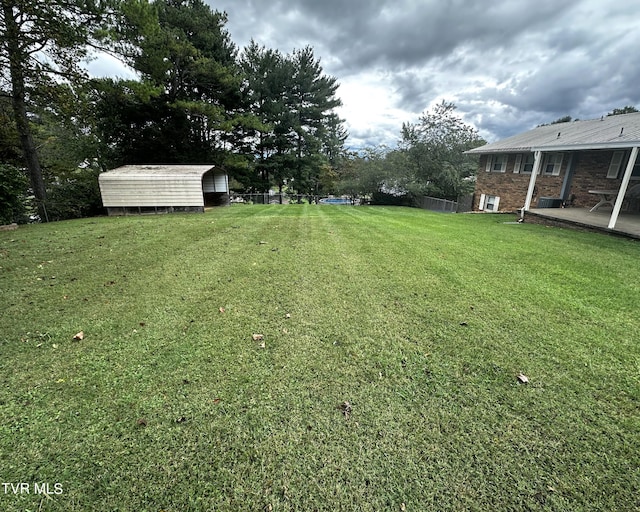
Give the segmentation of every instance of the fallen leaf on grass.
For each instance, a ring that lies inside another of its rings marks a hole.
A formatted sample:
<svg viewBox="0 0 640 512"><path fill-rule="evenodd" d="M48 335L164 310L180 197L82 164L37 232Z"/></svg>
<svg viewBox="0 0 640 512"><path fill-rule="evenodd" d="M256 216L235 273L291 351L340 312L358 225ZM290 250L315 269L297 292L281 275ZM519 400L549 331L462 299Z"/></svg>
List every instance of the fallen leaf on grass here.
<svg viewBox="0 0 640 512"><path fill-rule="evenodd" d="M137 421L137 425L139 426L146 427L147 425L147 420L144 418L139 418Z"/></svg>
<svg viewBox="0 0 640 512"><path fill-rule="evenodd" d="M219 307L219 312L221 313L225 313L225 308L223 307Z"/></svg>
<svg viewBox="0 0 640 512"><path fill-rule="evenodd" d="M79 341L84 339L84 332L82 331L80 331L73 336L73 340Z"/></svg>
<svg viewBox="0 0 640 512"><path fill-rule="evenodd" d="M266 347L263 334L258 334L254 333L251 338L255 341L259 341L261 342L259 346L259 347L263 349Z"/></svg>
<svg viewBox="0 0 640 512"><path fill-rule="evenodd" d="M348 420L352 411L352 405L347 401L346 401L341 404L340 404L339 408L342 412L346 420L347 419Z"/></svg>
<svg viewBox="0 0 640 512"><path fill-rule="evenodd" d="M213 400L213 404L216 405L220 403L221 401L221 399L219 398L214 398Z"/></svg>
<svg viewBox="0 0 640 512"><path fill-rule="evenodd" d="M529 382L529 378L525 375L521 373L517 376L518 381L521 383L525 383L525 384Z"/></svg>

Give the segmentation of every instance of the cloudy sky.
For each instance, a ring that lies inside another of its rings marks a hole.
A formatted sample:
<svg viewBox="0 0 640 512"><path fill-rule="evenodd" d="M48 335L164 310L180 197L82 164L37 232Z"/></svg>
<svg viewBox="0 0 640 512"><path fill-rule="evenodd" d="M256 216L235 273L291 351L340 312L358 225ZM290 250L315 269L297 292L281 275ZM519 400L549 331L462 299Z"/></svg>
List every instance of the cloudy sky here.
<svg viewBox="0 0 640 512"><path fill-rule="evenodd" d="M214 9L228 12L227 28L233 41L242 49L253 38L258 44L288 52L311 44L326 74L336 76L340 85L338 94L343 103L339 113L345 120L350 136L347 144L354 148L382 144L395 145L403 122L416 121L420 113L443 100L454 102L465 121L475 126L486 140L494 141L567 115L582 119L595 118L624 105L640 106L640 0L213 0L204 0Z"/></svg>

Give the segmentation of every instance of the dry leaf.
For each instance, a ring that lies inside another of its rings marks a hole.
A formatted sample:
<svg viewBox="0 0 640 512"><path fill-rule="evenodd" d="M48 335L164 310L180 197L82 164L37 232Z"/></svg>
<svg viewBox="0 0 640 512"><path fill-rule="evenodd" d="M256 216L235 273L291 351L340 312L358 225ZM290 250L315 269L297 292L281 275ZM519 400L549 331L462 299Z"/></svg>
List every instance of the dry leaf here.
<svg viewBox="0 0 640 512"><path fill-rule="evenodd" d="M518 381L522 383L527 383L529 382L529 378L525 375L521 373L517 376Z"/></svg>
<svg viewBox="0 0 640 512"><path fill-rule="evenodd" d="M84 338L84 332L82 331L80 331L73 336L73 340L83 340Z"/></svg>
<svg viewBox="0 0 640 512"><path fill-rule="evenodd" d="M255 341L260 341L264 339L264 335L262 334L255 334L255 332L252 336L252 339Z"/></svg>
<svg viewBox="0 0 640 512"><path fill-rule="evenodd" d="M348 420L352 411L352 407L350 403L351 402L346 401L341 404L339 408L341 409L343 414L346 420L347 419Z"/></svg>
<svg viewBox="0 0 640 512"><path fill-rule="evenodd" d="M219 307L219 312L221 313L225 313L225 308L223 307Z"/></svg>
<svg viewBox="0 0 640 512"><path fill-rule="evenodd" d="M147 426L147 420L144 418L139 418L137 421L137 425L145 427Z"/></svg>

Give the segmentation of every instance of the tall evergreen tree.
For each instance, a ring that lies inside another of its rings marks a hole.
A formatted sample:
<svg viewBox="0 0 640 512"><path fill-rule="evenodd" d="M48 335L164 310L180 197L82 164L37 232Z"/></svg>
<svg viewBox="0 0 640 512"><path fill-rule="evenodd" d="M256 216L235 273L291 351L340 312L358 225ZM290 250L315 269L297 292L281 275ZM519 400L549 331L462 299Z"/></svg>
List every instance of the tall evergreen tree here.
<svg viewBox="0 0 640 512"><path fill-rule="evenodd" d="M157 16L154 22L140 23L137 39L141 51L132 55L128 63L141 74L141 83L104 81L100 87L100 96L103 103L102 111L109 116L110 106L124 100L123 110L113 113L101 123L104 137L125 143L118 157L128 162L211 162L222 163L236 141L242 138L240 133L252 125L254 119L245 110L241 93L242 78L236 63L236 48L225 28L227 19L225 14L213 10L201 0L155 0L152 4ZM136 145L126 144L126 140L134 140Z"/></svg>
<svg viewBox="0 0 640 512"><path fill-rule="evenodd" d="M267 49L252 42L244 51L241 62L245 76L245 86L251 107L261 121L262 127L256 137L254 148L257 172L265 189L274 184L280 187L287 182L300 193L312 193L317 190L323 166L338 155L346 137L342 122L333 110L342 104L336 94L338 86L336 78L324 75L319 61L315 58L311 46L285 56L276 51Z"/></svg>
<svg viewBox="0 0 640 512"><path fill-rule="evenodd" d="M323 160L321 154L327 134L325 121L328 116L333 113L333 109L341 105L341 101L336 95L338 84L336 78L324 75L319 61L315 58L311 46L303 49L294 51L292 57L294 74L289 93L289 108L294 117L295 147L296 164L294 176L295 187L299 192L310 193L317 192L318 181Z"/></svg>
<svg viewBox="0 0 640 512"><path fill-rule="evenodd" d="M260 190L268 189L272 181L281 186L286 178L281 171L285 167L282 158L288 151L289 144L286 138L287 129L283 130L283 126L288 126L285 98L285 91L291 76L290 63L279 51L265 48L252 41L244 50L240 62L244 77L243 91L250 111L257 117L259 124L254 134L254 143L251 150L255 163L255 173L253 179L248 176L245 182L249 189Z"/></svg>

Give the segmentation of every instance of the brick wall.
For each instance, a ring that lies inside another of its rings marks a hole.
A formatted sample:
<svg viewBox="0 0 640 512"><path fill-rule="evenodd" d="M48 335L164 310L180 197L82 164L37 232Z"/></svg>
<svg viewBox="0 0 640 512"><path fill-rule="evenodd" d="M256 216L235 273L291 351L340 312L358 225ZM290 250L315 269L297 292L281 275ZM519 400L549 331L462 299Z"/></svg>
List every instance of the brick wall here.
<svg viewBox="0 0 640 512"><path fill-rule="evenodd" d="M481 155L477 177L473 209L478 211L481 194L496 196L500 197L499 210L505 212L514 212L524 205L531 175L513 172L516 158L516 154L509 154L505 173L485 171L488 155ZM604 150L574 152L574 174L569 193L575 195L574 207L592 207L598 200L593 194L589 194L587 190L598 189L618 189L622 179L610 179L606 177L612 157L614 151ZM559 176L538 175L531 205L535 208L540 197L560 197L564 179L570 160L570 153L566 151ZM619 174L621 177L628 159L628 154L623 161Z"/></svg>
<svg viewBox="0 0 640 512"><path fill-rule="evenodd" d="M586 151L578 153L578 162L575 171L570 192L576 196L574 205L578 207L591 207L598 202L598 198L592 194L588 194L588 190L597 189L618 189L621 184L621 179L609 179L606 177L612 157L614 151L595 150L593 151ZM628 154L624 160L619 173L620 178L624 172L628 158Z"/></svg>

